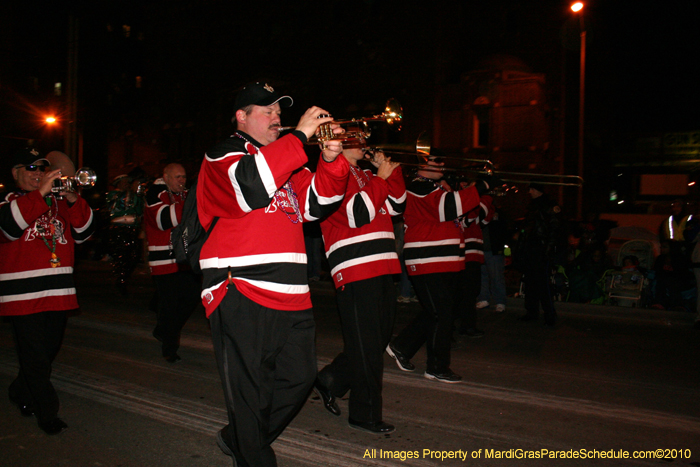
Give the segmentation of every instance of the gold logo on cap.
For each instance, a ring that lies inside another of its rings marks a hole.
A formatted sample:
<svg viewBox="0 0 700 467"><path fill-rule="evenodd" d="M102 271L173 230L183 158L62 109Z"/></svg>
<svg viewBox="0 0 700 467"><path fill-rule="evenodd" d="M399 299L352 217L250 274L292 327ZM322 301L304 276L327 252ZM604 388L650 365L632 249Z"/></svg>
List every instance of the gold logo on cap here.
<svg viewBox="0 0 700 467"><path fill-rule="evenodd" d="M35 149L31 149L30 152L32 155L37 156L39 155L39 152Z"/></svg>
<svg viewBox="0 0 700 467"><path fill-rule="evenodd" d="M269 92L271 93L275 91L274 90L270 85L266 83L264 86L264 89Z"/></svg>

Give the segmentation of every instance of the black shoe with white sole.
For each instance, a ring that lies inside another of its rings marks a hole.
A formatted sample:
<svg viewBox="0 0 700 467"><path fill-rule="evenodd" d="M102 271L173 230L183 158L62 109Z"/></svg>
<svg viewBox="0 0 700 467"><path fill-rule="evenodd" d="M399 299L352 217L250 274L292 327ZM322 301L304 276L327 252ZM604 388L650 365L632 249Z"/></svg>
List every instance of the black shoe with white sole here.
<svg viewBox="0 0 700 467"><path fill-rule="evenodd" d="M462 379L462 377L453 372L450 368L442 371L436 371L426 370L424 377L430 380L434 380L445 383L459 383Z"/></svg>
<svg viewBox="0 0 700 467"><path fill-rule="evenodd" d="M398 367L403 371L407 372L411 372L415 370L415 365L411 362L409 358L399 351L390 343L387 347L386 351L391 357L395 359Z"/></svg>

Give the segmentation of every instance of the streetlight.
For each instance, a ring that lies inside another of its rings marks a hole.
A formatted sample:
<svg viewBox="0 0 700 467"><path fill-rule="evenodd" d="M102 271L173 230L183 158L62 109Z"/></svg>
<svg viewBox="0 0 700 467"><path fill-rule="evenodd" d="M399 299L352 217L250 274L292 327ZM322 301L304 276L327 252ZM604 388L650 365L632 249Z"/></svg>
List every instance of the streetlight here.
<svg viewBox="0 0 700 467"><path fill-rule="evenodd" d="M52 116L46 116L44 120L47 124L52 125L56 123L57 121L56 117Z"/></svg>
<svg viewBox="0 0 700 467"><path fill-rule="evenodd" d="M585 91L585 62L586 40L586 32L583 19L583 12L584 4L581 2L577 2L571 5L571 10L579 15L580 25L580 79L579 102L578 154L578 176L583 178L584 159L583 155L584 147L584 113ZM577 211L577 215L579 219L583 219L583 188L581 185L578 190Z"/></svg>

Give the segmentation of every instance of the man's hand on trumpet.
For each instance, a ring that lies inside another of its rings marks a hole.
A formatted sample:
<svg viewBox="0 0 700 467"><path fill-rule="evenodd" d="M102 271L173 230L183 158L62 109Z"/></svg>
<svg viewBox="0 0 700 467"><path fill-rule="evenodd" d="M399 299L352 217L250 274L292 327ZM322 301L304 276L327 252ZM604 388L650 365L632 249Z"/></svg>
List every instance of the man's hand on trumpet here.
<svg viewBox="0 0 700 467"><path fill-rule="evenodd" d="M343 149L342 142L337 140L330 140L322 143L322 157L325 162L332 162L342 153Z"/></svg>
<svg viewBox="0 0 700 467"><path fill-rule="evenodd" d="M334 135L343 134L346 130L339 125L332 123L333 119L327 111L315 106L308 109L300 119L296 129L303 132L309 139L319 132L319 127L325 124L329 124ZM338 155L342 152L342 142L335 140L329 140L321 142L322 156L324 161L331 162L335 160Z"/></svg>
<svg viewBox="0 0 700 467"><path fill-rule="evenodd" d="M303 114L298 123L296 129L304 133L308 140L317 133L319 126L323 124L332 123L333 119L330 115L329 112L316 106L310 108ZM339 134L345 131L338 125L332 125L334 134Z"/></svg>

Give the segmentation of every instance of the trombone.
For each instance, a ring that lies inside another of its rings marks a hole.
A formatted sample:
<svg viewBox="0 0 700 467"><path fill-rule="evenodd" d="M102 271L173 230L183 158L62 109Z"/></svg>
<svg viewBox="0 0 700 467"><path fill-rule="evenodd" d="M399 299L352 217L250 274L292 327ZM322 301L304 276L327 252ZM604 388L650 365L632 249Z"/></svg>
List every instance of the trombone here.
<svg viewBox="0 0 700 467"><path fill-rule="evenodd" d="M495 175L505 182L518 183L524 182L537 183L543 185L567 186L576 187L582 187L584 183L584 179L582 177L575 175L547 174L541 173L516 172L498 171L494 171L494 175ZM500 177L502 175L506 175L528 177L532 177L535 179L513 179ZM534 177L541 177L545 180L539 180ZM551 181L555 179L559 179L559 181Z"/></svg>
<svg viewBox="0 0 700 467"><path fill-rule="evenodd" d="M423 131L419 136L415 144L382 144L371 147L361 147L368 152L382 151L388 154L407 155L417 157L419 162L393 161L405 166L414 167L421 170L448 173L483 174L496 176L502 181L516 184L521 183L537 183L543 185L582 187L584 183L583 177L575 175L568 175L527 172L501 171L497 170L493 162L487 159L464 158L453 156L434 156L439 159L455 160L461 163L467 163L471 165L454 167L432 166L426 165L431 149L430 142Z"/></svg>
<svg viewBox="0 0 700 467"><path fill-rule="evenodd" d="M386 104L384 110L381 114L362 118L346 120L334 120L333 122L320 125L315 135L306 142L313 145L320 144L333 140L350 144L344 147L353 147L352 144L365 146L365 140L371 136L371 129L367 122L376 121L384 121L391 127L397 131L401 131L401 124L403 117L403 109L395 98L390 98ZM331 126L332 124L339 125L345 129L345 133L339 134L334 134ZM277 127L278 131L284 131L296 129L295 125L287 127Z"/></svg>

